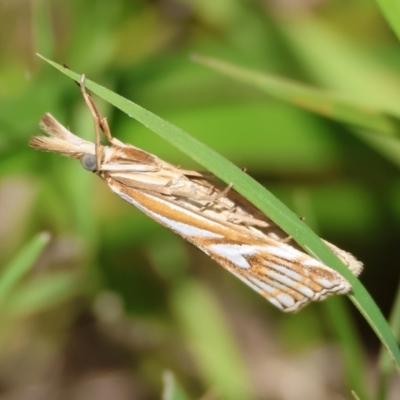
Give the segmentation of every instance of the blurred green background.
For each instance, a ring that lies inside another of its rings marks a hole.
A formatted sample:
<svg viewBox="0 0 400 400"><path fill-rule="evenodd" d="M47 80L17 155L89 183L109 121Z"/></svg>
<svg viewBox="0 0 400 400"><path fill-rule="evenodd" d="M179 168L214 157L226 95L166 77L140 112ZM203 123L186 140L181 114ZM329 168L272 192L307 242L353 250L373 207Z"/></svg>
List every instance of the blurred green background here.
<svg viewBox="0 0 400 400"><path fill-rule="evenodd" d="M37 57L35 52L66 65L177 125L218 151L267 187L324 238L357 256L366 265L361 279L386 316L390 312L399 281L398 254L400 226L400 149L397 139L377 141L373 133L312 114L224 76L190 59L191 54L200 54L332 91L347 99L400 116L400 47L373 1L207 0L111 1L3 0L0 4L0 258L3 273L18 264L21 272L0 288L0 399L262 399L348 399L352 388L364 399L375 390L366 377L377 376L378 339L346 299L333 299L313 305L295 315L284 315L200 252L111 193L105 184L73 161L56 155L37 152L27 146L30 137L39 133L38 122L47 111L79 136L90 140L94 137L92 119L75 84ZM96 99L115 136L186 169L198 169L194 162L119 111ZM392 377L386 397L394 399L400 388L400 379ZM184 389L170 394L174 375ZM52 239L37 234L49 232Z"/></svg>

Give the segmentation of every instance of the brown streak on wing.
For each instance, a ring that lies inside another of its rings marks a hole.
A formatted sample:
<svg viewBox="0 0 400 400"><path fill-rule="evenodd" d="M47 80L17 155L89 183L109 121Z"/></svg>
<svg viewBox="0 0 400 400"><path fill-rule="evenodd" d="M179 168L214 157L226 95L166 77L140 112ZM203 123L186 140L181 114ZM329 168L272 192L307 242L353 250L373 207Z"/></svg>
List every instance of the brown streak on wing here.
<svg viewBox="0 0 400 400"><path fill-rule="evenodd" d="M238 225L207 218L200 214L184 208L179 204L175 204L159 195L127 187L108 177L107 182L113 190L135 200L149 216L168 228L174 231L174 229L163 221L157 219L157 215L176 223L185 224L221 237L212 238L205 236L185 236L180 231L175 232L207 254L218 263L254 288L268 300L283 310L288 311L298 310L312 300L321 300L336 292L345 293L352 288L336 271L332 270L305 253L294 249L290 246L266 236L251 235L251 232ZM288 246L288 259L267 252L267 248L264 254L239 254L249 263L250 268L241 267L222 255L210 250L211 246L220 244L240 246L248 245L260 248L273 246L280 248L284 252ZM287 268L301 277L296 281L291 274L286 275L278 268L274 268L274 264L282 268ZM267 271L284 276L283 282L268 275ZM330 282L330 287L325 287L317 282L320 277ZM257 280L271 288L269 293L261 285L257 285ZM299 290L305 288L311 292L312 296L307 296ZM311 266L307 265L309 260L313 261Z"/></svg>
<svg viewBox="0 0 400 400"><path fill-rule="evenodd" d="M140 149L134 147L130 145L126 145L122 146L113 146L114 153L112 163L122 163L121 168L124 163L136 163L153 165L154 164L158 165L158 158L155 156Z"/></svg>

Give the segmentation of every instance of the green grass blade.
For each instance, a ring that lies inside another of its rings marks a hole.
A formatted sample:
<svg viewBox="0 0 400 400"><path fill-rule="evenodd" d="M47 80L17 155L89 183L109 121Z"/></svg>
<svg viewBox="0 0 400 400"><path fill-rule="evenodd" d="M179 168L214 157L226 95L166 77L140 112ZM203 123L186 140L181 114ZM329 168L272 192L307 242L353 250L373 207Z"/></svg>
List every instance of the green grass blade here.
<svg viewBox="0 0 400 400"><path fill-rule="evenodd" d="M171 299L171 307L181 328L185 341L193 355L197 367L206 383L212 387L215 387L221 397L232 400L253 399L251 386L246 373L246 369L229 327L225 322L223 314L215 298L204 286L197 282L185 281L175 286Z"/></svg>
<svg viewBox="0 0 400 400"><path fill-rule="evenodd" d="M180 386L176 381L175 377L171 371L165 371L163 374L163 382L164 384L162 396L162 400L189 400L189 399L183 390Z"/></svg>
<svg viewBox="0 0 400 400"><path fill-rule="evenodd" d="M29 269L33 264L51 238L47 232L36 235L19 253L2 271L0 277L0 302L2 302L20 279Z"/></svg>
<svg viewBox="0 0 400 400"><path fill-rule="evenodd" d="M340 260L334 255L314 232L280 201L261 185L250 177L240 169L201 142L190 136L181 129L130 101L87 79L86 85L90 90L144 125L172 144L227 183L233 183L235 189L250 201L297 241L304 249L327 265L336 270L347 279L353 288L353 293L350 298L363 315L388 351L400 373L400 353L399 348L387 323L379 309L365 288ZM53 62L42 57L47 62L60 71L74 80L80 80L80 75Z"/></svg>
<svg viewBox="0 0 400 400"><path fill-rule="evenodd" d="M398 1L388 0L377 0L377 2L382 13L382 14L396 35L400 41L400 4Z"/></svg>
<svg viewBox="0 0 400 400"><path fill-rule="evenodd" d="M352 390L351 393L354 399L355 400L362 400L356 391Z"/></svg>
<svg viewBox="0 0 400 400"><path fill-rule="evenodd" d="M379 133L391 136L399 136L399 122L395 116L391 116L381 110L368 107L336 96L326 91L316 89L300 83L279 77L236 66L230 63L207 57L195 55L192 59L240 82L248 84L270 95L302 108L335 120L363 127Z"/></svg>
<svg viewBox="0 0 400 400"><path fill-rule="evenodd" d="M371 47L368 49L358 44L343 32L335 29L329 24L315 16L304 15L298 18L293 18L282 23L280 29L296 58L296 62L300 63L305 69L310 77L324 87L332 88L350 99L379 110L385 110L399 117L400 89L400 77L389 66L385 57L380 57Z"/></svg>
<svg viewBox="0 0 400 400"><path fill-rule="evenodd" d="M82 291L82 286L79 281L76 273L72 272L59 272L27 283L18 287L7 299L4 303L4 308L7 313L13 316L28 315L50 309L72 298Z"/></svg>
<svg viewBox="0 0 400 400"><path fill-rule="evenodd" d="M366 391L367 393L366 383L368 380L365 373L365 369L366 361L363 355L362 347L356 332L356 328L347 308L341 298L335 298L326 304L327 312L327 319L330 324L330 329L334 334L340 346L340 350L344 374L347 380L347 387L356 391L363 399L367 398Z"/></svg>
<svg viewBox="0 0 400 400"><path fill-rule="evenodd" d="M354 125L352 132L378 152L398 166L400 166L400 143L398 139L400 132L400 122L394 113L382 111L384 107L371 108L360 104L356 101L351 102L325 91L316 89L300 83L243 68L216 59L195 55L194 60L238 81L252 86L263 91L269 95L296 106L337 121ZM356 126L363 129L355 129Z"/></svg>
<svg viewBox="0 0 400 400"><path fill-rule="evenodd" d="M390 381L390 376L393 370L393 365L390 361L387 352L386 353L382 347L379 357L379 365L378 370L379 374L378 378L377 391L376 399L386 399L387 395L388 385ZM395 336L398 341L400 341L400 286L399 286L394 304L389 320L390 325Z"/></svg>

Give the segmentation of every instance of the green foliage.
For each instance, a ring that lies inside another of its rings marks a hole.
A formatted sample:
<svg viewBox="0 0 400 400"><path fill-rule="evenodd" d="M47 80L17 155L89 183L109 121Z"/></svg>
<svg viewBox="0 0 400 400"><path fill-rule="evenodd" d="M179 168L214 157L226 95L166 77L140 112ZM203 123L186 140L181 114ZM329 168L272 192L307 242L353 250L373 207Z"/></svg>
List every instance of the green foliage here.
<svg viewBox="0 0 400 400"><path fill-rule="evenodd" d="M93 123L75 84L35 56L35 52L88 76L88 87L107 102L93 96L110 123L114 136L185 168L208 168L253 201L308 249L349 279L354 287L353 300L363 308L371 325L396 356L399 331L398 271L397 251L400 220L398 169L400 165L400 147L398 139L400 92L398 42L382 19L384 15L394 32L398 32L397 10L391 1L378 1L382 14L366 0L327 3L305 13L280 5L279 12L267 9L264 2L178 0L174 2L52 0L32 2L31 14L24 11L24 3L2 9L0 31L2 58L0 65L0 289L1 304L0 356L1 387L11 395L34 383L47 382L71 398L112 383L114 398L158 398L173 399L202 398L313 398L327 399L354 391L359 398L390 398L394 364L383 349L378 364L375 338L341 298L314 305L294 316L281 314L222 268L109 192L106 186L72 160L34 151L26 146L30 136L38 133L38 122L43 112L49 112L79 136L93 138ZM360 278L386 316L395 303L390 319L393 335L367 292L326 249L306 224L326 239L355 254L366 266ZM381 377L374 391L365 375L368 364ZM51 231L52 239L46 247L36 232ZM304 223L262 187L266 187L297 215L307 217ZM144 127L109 105L117 106L149 127ZM262 186L234 166L244 167ZM294 395L290 390L293 382L301 382Z"/></svg>
<svg viewBox="0 0 400 400"><path fill-rule="evenodd" d="M165 371L163 376L164 380L164 384L162 400L188 400L188 398L180 386L176 382L174 375L169 371Z"/></svg>
<svg viewBox="0 0 400 400"><path fill-rule="evenodd" d="M47 233L43 233L37 235L26 247L22 249L14 259L6 266L4 268L0 277L0 303L2 302L20 279L32 266L45 246L49 241L50 237Z"/></svg>
<svg viewBox="0 0 400 400"><path fill-rule="evenodd" d="M399 372L400 372L400 351L391 331L379 309L366 290L354 276L328 249L316 235L294 214L288 209L275 197L263 187L238 168L202 143L187 134L182 130L165 120L120 96L88 80L85 85L96 94L137 120L187 154L205 168L227 183L232 183L235 189L254 204L290 235L306 250L337 270L352 284L353 293L350 297L354 303L364 316L389 352ZM72 78L79 82L80 76L72 71L45 59L49 63ZM243 397L244 393L240 393L236 388L232 390L238 393L239 398ZM225 392L228 398L233 398L233 395ZM338 318L343 314L338 312ZM287 86L284 91L288 91Z"/></svg>

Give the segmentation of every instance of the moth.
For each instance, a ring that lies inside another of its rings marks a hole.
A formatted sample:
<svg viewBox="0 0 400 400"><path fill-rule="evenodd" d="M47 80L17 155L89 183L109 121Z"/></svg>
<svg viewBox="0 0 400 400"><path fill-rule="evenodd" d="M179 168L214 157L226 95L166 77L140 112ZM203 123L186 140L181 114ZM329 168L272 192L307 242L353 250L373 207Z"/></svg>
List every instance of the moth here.
<svg viewBox="0 0 400 400"><path fill-rule="evenodd" d="M100 114L85 87L85 78L83 75L79 84L84 98L94 118L95 132L95 143L84 140L73 134L48 113L43 116L40 125L47 135L32 137L29 144L36 149L58 153L79 160L83 167L103 179L112 191L162 225L168 228L193 244L281 310L294 313L312 301L320 301L334 294L345 294L351 291L351 284L337 272L309 255L277 225L243 197L233 190L232 185L224 188L215 184L208 174L179 168L160 159L154 155L132 145L123 143L112 136L106 118ZM326 245L358 276L364 266L350 254L325 241ZM102 131L110 145L103 145L100 140Z"/></svg>

